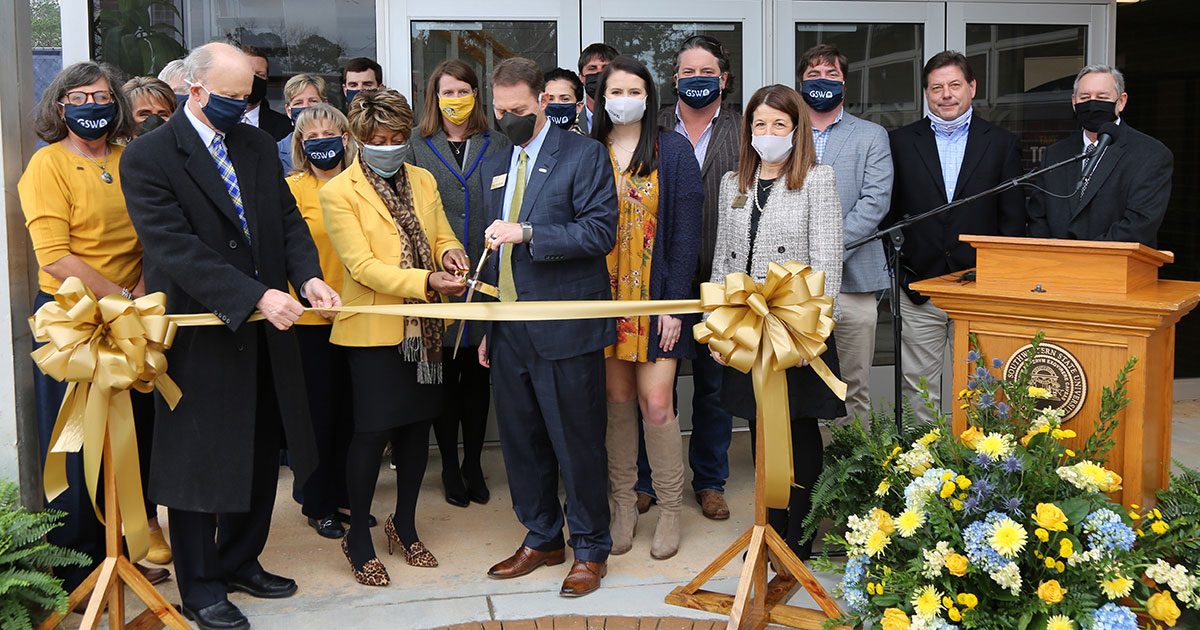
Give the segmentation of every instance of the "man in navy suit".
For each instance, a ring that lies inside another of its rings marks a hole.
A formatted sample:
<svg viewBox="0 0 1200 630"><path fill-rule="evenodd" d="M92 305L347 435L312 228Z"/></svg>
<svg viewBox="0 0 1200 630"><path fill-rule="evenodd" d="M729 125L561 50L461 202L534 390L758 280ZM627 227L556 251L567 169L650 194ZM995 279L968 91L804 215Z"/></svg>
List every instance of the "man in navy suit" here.
<svg viewBox="0 0 1200 630"><path fill-rule="evenodd" d="M565 561L564 512L557 495L560 473L566 488L565 516L575 561L559 592L565 596L583 596L599 588L611 546L605 442L606 422L604 348L617 342L612 319L589 320L491 323L479 351L481 364L491 369L501 443L515 512L528 531L522 546L510 557L490 568L488 576L499 579L523 576L543 565L557 565ZM515 146L480 167L486 215L495 219L482 235L494 254L482 277L499 288L501 301L572 300L612 300L605 256L614 248L617 218L615 181L609 156L601 143L547 124L543 74L532 60L514 57L497 65L492 75L493 104L499 128Z"/></svg>

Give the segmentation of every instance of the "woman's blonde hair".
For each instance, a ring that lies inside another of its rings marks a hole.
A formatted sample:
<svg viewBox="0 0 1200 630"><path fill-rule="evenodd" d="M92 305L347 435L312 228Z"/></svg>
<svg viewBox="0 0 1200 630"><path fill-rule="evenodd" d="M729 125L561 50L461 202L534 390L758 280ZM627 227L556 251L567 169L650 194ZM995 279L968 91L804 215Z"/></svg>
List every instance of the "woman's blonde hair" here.
<svg viewBox="0 0 1200 630"><path fill-rule="evenodd" d="M366 144L378 126L401 132L411 139L414 117L414 113L404 95L392 89L360 92L349 107L348 117L351 136L360 143Z"/></svg>
<svg viewBox="0 0 1200 630"><path fill-rule="evenodd" d="M138 76L130 79L121 86L131 105L131 112L136 107L132 104L140 97L148 97L158 100L169 112L173 113L177 106L177 100L173 91L167 83L157 78L149 76Z"/></svg>
<svg viewBox="0 0 1200 630"><path fill-rule="evenodd" d="M326 103L321 103L306 108L296 120L291 144L292 174L311 172L312 163L304 147L303 135L309 127L320 121L328 121L340 133L345 134L349 132L349 123L346 116L336 108ZM344 169L353 162L356 152L354 142L347 142L346 150L341 164Z"/></svg>
<svg viewBox="0 0 1200 630"><path fill-rule="evenodd" d="M326 83L324 79L318 75L301 73L293 76L285 83L284 90L285 104L290 105L291 100L310 85L315 88L318 96L324 102L326 99L325 91L326 87Z"/></svg>

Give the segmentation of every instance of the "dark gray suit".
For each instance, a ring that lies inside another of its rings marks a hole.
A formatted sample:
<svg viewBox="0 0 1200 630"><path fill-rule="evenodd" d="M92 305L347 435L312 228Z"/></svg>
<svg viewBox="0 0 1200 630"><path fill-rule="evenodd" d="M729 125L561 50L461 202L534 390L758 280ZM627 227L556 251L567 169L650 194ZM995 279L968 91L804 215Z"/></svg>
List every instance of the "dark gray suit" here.
<svg viewBox="0 0 1200 630"><path fill-rule="evenodd" d="M500 437L514 508L519 519L529 531L523 544L544 551L563 548L563 509L558 502L558 478L561 473L567 495L566 518L576 561L605 562L610 549L606 440L606 404L603 349L617 341L612 319L532 322L493 322L486 328ZM530 169L518 220L533 225L532 241L512 246L512 271L519 300L611 300L610 282L605 256L615 247L617 204L614 175L608 153L600 143L546 123L546 137ZM505 188L516 183L509 173L511 150L484 162L479 170L487 221L506 218ZM499 254L483 269L482 280L497 284ZM505 176L504 184L492 186L498 176Z"/></svg>
<svg viewBox="0 0 1200 630"><path fill-rule="evenodd" d="M1057 199L1035 190L1028 205L1030 235L1035 237L1086 240L1139 242L1156 248L1158 230L1164 217L1170 196L1174 155L1161 142L1123 123L1120 136L1103 154L1086 189L1066 199ZM1072 192L1080 179L1082 166L1066 166L1040 177L1039 185L1057 194ZM1049 147L1044 156L1043 165L1054 164L1084 150L1082 132L1077 132Z"/></svg>

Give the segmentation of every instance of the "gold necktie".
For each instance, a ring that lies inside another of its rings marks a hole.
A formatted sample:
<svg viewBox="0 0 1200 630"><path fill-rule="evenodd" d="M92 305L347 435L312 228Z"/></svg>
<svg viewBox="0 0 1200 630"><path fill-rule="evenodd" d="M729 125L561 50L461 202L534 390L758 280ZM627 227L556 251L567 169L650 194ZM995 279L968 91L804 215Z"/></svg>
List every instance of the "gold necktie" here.
<svg viewBox="0 0 1200 630"><path fill-rule="evenodd" d="M500 259L498 288L501 301L517 301L517 296L511 263L514 244L505 244L502 249ZM528 155L524 150L520 150L516 178L512 197L506 220L510 222L517 222L520 213L526 182L526 169Z"/></svg>

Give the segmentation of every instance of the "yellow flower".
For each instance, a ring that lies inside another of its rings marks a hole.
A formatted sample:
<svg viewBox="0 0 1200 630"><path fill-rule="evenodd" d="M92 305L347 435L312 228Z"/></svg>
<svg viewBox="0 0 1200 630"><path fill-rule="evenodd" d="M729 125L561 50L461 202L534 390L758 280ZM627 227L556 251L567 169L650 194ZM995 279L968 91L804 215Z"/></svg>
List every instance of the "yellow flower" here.
<svg viewBox="0 0 1200 630"><path fill-rule="evenodd" d="M1124 576L1119 576L1111 580L1100 580L1099 584L1102 591L1109 600L1116 600L1125 597L1130 593L1133 587L1133 581Z"/></svg>
<svg viewBox="0 0 1200 630"><path fill-rule="evenodd" d="M1061 437L1064 439L1071 439L1077 437L1077 435L1075 431L1069 429L1065 429L1060 431Z"/></svg>
<svg viewBox="0 0 1200 630"><path fill-rule="evenodd" d="M1012 445L1008 436L997 432L993 432L988 434L979 440L974 450L979 453L987 455L991 460L996 461L1010 454L1012 450Z"/></svg>
<svg viewBox="0 0 1200 630"><path fill-rule="evenodd" d="M1063 431L1059 429L1055 429L1051 431L1051 436L1055 439L1061 439L1063 436Z"/></svg>
<svg viewBox="0 0 1200 630"><path fill-rule="evenodd" d="M882 630L908 630L910 626L910 620L907 614L903 611L897 608L887 608L884 612L881 622Z"/></svg>
<svg viewBox="0 0 1200 630"><path fill-rule="evenodd" d="M1067 518L1064 512L1053 503L1038 503L1033 519L1040 527L1050 531L1063 531L1067 530Z"/></svg>
<svg viewBox="0 0 1200 630"><path fill-rule="evenodd" d="M966 476L962 475L958 475L955 480L960 489L965 490L971 486L972 482Z"/></svg>
<svg viewBox="0 0 1200 630"><path fill-rule="evenodd" d="M957 596L957 600L959 604L964 606L969 609L972 609L978 605L978 599L974 594L966 593L962 593Z"/></svg>
<svg viewBox="0 0 1200 630"><path fill-rule="evenodd" d="M961 577L965 574L969 564L967 556L955 553L945 555L945 566L952 575Z"/></svg>
<svg viewBox="0 0 1200 630"><path fill-rule="evenodd" d="M867 552L870 557L874 557L884 551L890 542L890 539L883 531L875 530L868 539L866 544Z"/></svg>
<svg viewBox="0 0 1200 630"><path fill-rule="evenodd" d="M1050 397L1050 392L1046 389L1038 387L1029 386L1027 391L1029 396L1031 397L1044 399Z"/></svg>
<svg viewBox="0 0 1200 630"><path fill-rule="evenodd" d="M876 507L872 512L872 516L878 527L884 534L891 535L895 530L895 526L891 515L886 511Z"/></svg>
<svg viewBox="0 0 1200 630"><path fill-rule="evenodd" d="M1181 613L1179 608L1171 596L1170 591L1160 591L1149 598L1146 603L1147 611L1153 618L1164 622L1170 627L1174 627Z"/></svg>
<svg viewBox="0 0 1200 630"><path fill-rule="evenodd" d="M1139 520L1143 517L1141 515L1133 511L1129 511L1128 516L1133 520Z"/></svg>
<svg viewBox="0 0 1200 630"><path fill-rule="evenodd" d="M948 617L952 620L950 621L959 622L962 620L962 615L958 608L951 606L948 609Z"/></svg>
<svg viewBox="0 0 1200 630"><path fill-rule="evenodd" d="M1023 548L1026 542L1026 531L1022 526L1011 519L1006 517L997 522L992 528L988 541L990 546L1003 556L1009 558L1015 557Z"/></svg>
<svg viewBox="0 0 1200 630"><path fill-rule="evenodd" d="M1067 589L1063 588L1057 580L1050 580L1040 583L1037 590L1038 597L1051 604L1056 604L1062 601Z"/></svg>
<svg viewBox="0 0 1200 630"><path fill-rule="evenodd" d="M977 443L984 435L979 429L973 426L970 426L960 434L960 439L967 448L975 449Z"/></svg>
<svg viewBox="0 0 1200 630"><path fill-rule="evenodd" d="M1165 521L1160 520L1154 522L1151 526L1152 531L1157 534L1165 534L1169 529L1169 524Z"/></svg>
<svg viewBox="0 0 1200 630"><path fill-rule="evenodd" d="M963 399L968 399L972 397L977 393L976 390L966 389L962 389L958 394L958 399L962 400Z"/></svg>
<svg viewBox="0 0 1200 630"><path fill-rule="evenodd" d="M886 480L881 481L875 491L875 496L883 496L887 493L890 488L890 481Z"/></svg>
<svg viewBox="0 0 1200 630"><path fill-rule="evenodd" d="M1068 617L1064 615L1056 615L1049 618L1047 622L1046 630L1075 630L1075 623Z"/></svg>
<svg viewBox="0 0 1200 630"><path fill-rule="evenodd" d="M873 595L877 594L876 591L876 586L874 582L869 582L867 585L867 590L868 594Z"/></svg>
<svg viewBox="0 0 1200 630"><path fill-rule="evenodd" d="M1040 559L1044 558L1044 556L1040 551L1035 549L1033 553L1036 558Z"/></svg>
<svg viewBox="0 0 1200 630"><path fill-rule="evenodd" d="M948 609L954 606L954 601L948 596L942 596L942 606Z"/></svg>
<svg viewBox="0 0 1200 630"><path fill-rule="evenodd" d="M1158 508L1154 508L1152 511L1153 515L1154 513L1155 518L1162 519L1163 517L1161 513Z"/></svg>
<svg viewBox="0 0 1200 630"><path fill-rule="evenodd" d="M1054 569L1059 573L1065 572L1065 564L1061 561L1056 561Z"/></svg>
<svg viewBox="0 0 1200 630"><path fill-rule="evenodd" d="M902 451L902 447L898 446L896 446L893 450L891 454L894 456Z"/></svg>
<svg viewBox="0 0 1200 630"><path fill-rule="evenodd" d="M937 615L940 611L942 607L942 594L932 586L926 586L916 592L911 602L918 617L929 618Z"/></svg>
<svg viewBox="0 0 1200 630"><path fill-rule="evenodd" d="M940 430L936 429L930 431L923 436L918 440L918 443L928 446L939 439L941 438Z"/></svg>
<svg viewBox="0 0 1200 630"><path fill-rule="evenodd" d="M1044 529L1039 527L1040 528L1035 529L1035 536L1043 543L1047 542L1049 537L1049 533Z"/></svg>
<svg viewBox="0 0 1200 630"><path fill-rule="evenodd" d="M1060 540L1060 546L1059 555L1063 558L1070 558L1074 553L1073 544L1070 538L1064 538Z"/></svg>
<svg viewBox="0 0 1200 630"><path fill-rule="evenodd" d="M925 516L922 512L910 510L906 510L897 517L896 525L901 535L906 538L911 536L925 523Z"/></svg>
<svg viewBox="0 0 1200 630"><path fill-rule="evenodd" d="M962 501L956 498L951 500L950 504L953 510L957 511L961 511L964 505Z"/></svg>
<svg viewBox="0 0 1200 630"><path fill-rule="evenodd" d="M1065 454L1069 457L1075 457L1076 455L1075 451L1071 449L1065 449Z"/></svg>
<svg viewBox="0 0 1200 630"><path fill-rule="evenodd" d="M956 487L954 483L950 481L946 481L942 486L940 490L939 494L941 498L948 498L954 494Z"/></svg>
<svg viewBox="0 0 1200 630"><path fill-rule="evenodd" d="M1056 564L1056 560L1052 557L1048 556L1045 559L1045 563L1046 567L1050 569L1054 569Z"/></svg>
<svg viewBox="0 0 1200 630"><path fill-rule="evenodd" d="M947 472L942 474L941 479L942 482L948 482L954 479L955 475L951 472Z"/></svg>

